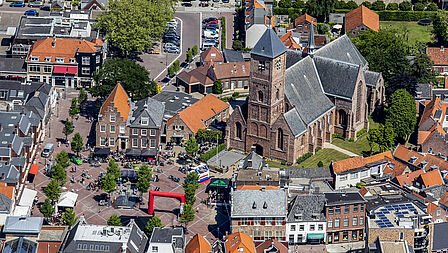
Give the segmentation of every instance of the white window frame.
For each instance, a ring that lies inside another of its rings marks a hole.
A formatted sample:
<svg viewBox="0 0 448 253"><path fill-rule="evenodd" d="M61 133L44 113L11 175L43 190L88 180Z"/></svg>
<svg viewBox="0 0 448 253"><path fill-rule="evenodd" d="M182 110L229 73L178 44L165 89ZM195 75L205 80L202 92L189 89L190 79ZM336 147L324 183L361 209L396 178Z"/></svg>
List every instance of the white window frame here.
<svg viewBox="0 0 448 253"><path fill-rule="evenodd" d="M150 146L151 148L155 148L156 146L156 140L154 139L150 139Z"/></svg>
<svg viewBox="0 0 448 253"><path fill-rule="evenodd" d="M107 141L105 137L100 137L100 146L106 146L106 141Z"/></svg>
<svg viewBox="0 0 448 253"><path fill-rule="evenodd" d="M115 140L112 136L110 139L109 137L109 146L115 146Z"/></svg>
<svg viewBox="0 0 448 253"><path fill-rule="evenodd" d="M32 62L38 62L39 60L39 56L31 56L30 59Z"/></svg>
<svg viewBox="0 0 448 253"><path fill-rule="evenodd" d="M147 136L147 129L141 129L141 136Z"/></svg>
<svg viewBox="0 0 448 253"><path fill-rule="evenodd" d="M80 70L82 70L82 74L85 75L90 75L90 68L88 67L84 67Z"/></svg>
<svg viewBox="0 0 448 253"><path fill-rule="evenodd" d="M125 126L121 126L119 127L120 129L120 134L125 134Z"/></svg>
<svg viewBox="0 0 448 253"><path fill-rule="evenodd" d="M137 138L133 138L132 141L132 147L137 148L138 146L138 139Z"/></svg>
<svg viewBox="0 0 448 253"><path fill-rule="evenodd" d="M59 63L64 63L65 58L63 57L56 57L56 62Z"/></svg>
<svg viewBox="0 0 448 253"><path fill-rule="evenodd" d="M110 133L115 133L116 131L116 126L114 125L110 125Z"/></svg>
<svg viewBox="0 0 448 253"><path fill-rule="evenodd" d="M100 132L106 132L106 126L104 125L100 125Z"/></svg>
<svg viewBox="0 0 448 253"><path fill-rule="evenodd" d="M90 57L86 56L82 56L81 60L82 58L82 65L90 65Z"/></svg>
<svg viewBox="0 0 448 253"><path fill-rule="evenodd" d="M111 114L110 117L110 122L116 122L116 115L115 114Z"/></svg>
<svg viewBox="0 0 448 253"><path fill-rule="evenodd" d="M51 73L52 71L52 66L45 65L44 67L43 65L43 72L46 73Z"/></svg>
<svg viewBox="0 0 448 253"><path fill-rule="evenodd" d="M155 136L156 134L156 130L154 129L150 129L150 136Z"/></svg>

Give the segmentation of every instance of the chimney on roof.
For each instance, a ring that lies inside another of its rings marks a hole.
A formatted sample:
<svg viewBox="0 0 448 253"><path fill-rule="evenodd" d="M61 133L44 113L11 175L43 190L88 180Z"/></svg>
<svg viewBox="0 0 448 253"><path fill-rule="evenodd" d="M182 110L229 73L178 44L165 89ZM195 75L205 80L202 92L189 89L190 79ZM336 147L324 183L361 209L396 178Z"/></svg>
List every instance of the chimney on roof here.
<svg viewBox="0 0 448 253"><path fill-rule="evenodd" d="M444 51L444 46L441 46L440 51L444 52L442 51Z"/></svg>
<svg viewBox="0 0 448 253"><path fill-rule="evenodd" d="M53 34L52 41L52 47L54 48L55 47L56 39L55 34Z"/></svg>

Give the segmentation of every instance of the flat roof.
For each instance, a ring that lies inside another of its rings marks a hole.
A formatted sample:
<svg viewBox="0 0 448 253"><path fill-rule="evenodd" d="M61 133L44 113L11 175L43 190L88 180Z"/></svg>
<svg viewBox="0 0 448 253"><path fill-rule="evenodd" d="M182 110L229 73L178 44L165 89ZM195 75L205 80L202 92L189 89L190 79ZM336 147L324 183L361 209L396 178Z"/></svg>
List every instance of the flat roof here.
<svg viewBox="0 0 448 253"><path fill-rule="evenodd" d="M378 228L382 229L403 227L401 228L413 228L414 224L413 218L421 215L425 215L426 213L418 207L418 206L411 202L401 202L403 203L386 205L378 208L372 212L375 216L369 219L369 228Z"/></svg>

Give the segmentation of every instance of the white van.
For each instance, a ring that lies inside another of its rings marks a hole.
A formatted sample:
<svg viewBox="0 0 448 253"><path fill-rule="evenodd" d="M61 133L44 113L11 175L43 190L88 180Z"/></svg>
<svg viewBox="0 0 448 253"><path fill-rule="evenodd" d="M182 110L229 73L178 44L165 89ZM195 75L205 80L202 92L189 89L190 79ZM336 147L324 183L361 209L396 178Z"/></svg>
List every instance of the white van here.
<svg viewBox="0 0 448 253"><path fill-rule="evenodd" d="M208 30L204 30L203 33L203 37L208 38L219 38L219 34L216 32Z"/></svg>
<svg viewBox="0 0 448 253"><path fill-rule="evenodd" d="M47 143L44 147L43 152L42 150L41 156L46 158L50 156L53 153L54 149L54 144L51 143Z"/></svg>

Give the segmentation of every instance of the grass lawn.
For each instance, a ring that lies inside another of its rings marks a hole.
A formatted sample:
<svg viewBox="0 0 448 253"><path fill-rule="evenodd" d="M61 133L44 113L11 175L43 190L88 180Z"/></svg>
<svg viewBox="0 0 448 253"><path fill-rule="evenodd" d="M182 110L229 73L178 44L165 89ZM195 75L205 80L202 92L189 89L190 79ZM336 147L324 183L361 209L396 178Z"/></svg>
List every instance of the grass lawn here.
<svg viewBox="0 0 448 253"><path fill-rule="evenodd" d="M408 31L408 38L410 43L413 44L413 43L418 41L426 43L432 41L432 25L430 26L422 26L415 22L390 21L380 21L380 28L383 29L393 29L398 31L399 32L404 32L405 27Z"/></svg>
<svg viewBox="0 0 448 253"><path fill-rule="evenodd" d="M329 166L332 160L333 161L337 161L349 158L349 156L342 153L333 149L322 149L317 152L317 153L298 165L299 167L310 168L316 168L319 161L322 161L324 166Z"/></svg>

